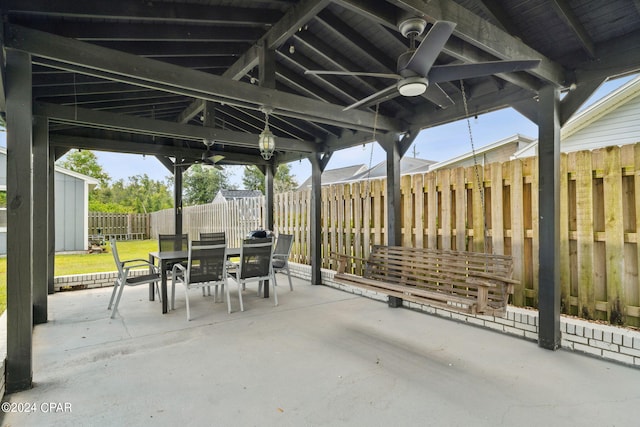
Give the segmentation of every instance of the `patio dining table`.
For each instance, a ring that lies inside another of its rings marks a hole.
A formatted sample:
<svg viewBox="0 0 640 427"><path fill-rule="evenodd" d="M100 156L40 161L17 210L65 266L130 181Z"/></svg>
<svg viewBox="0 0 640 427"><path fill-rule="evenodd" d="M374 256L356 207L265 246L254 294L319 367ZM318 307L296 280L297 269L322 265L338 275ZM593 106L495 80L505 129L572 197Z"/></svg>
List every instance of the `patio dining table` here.
<svg viewBox="0 0 640 427"><path fill-rule="evenodd" d="M172 263L186 261L188 258L188 251L155 251L149 253L149 262L154 265L157 259L161 273L161 285L162 313L164 314L168 312L167 272L167 265ZM226 248L227 258L240 256L241 248ZM149 300L153 301L155 298L154 286L152 282L149 286ZM269 287L264 285L264 297L269 298Z"/></svg>

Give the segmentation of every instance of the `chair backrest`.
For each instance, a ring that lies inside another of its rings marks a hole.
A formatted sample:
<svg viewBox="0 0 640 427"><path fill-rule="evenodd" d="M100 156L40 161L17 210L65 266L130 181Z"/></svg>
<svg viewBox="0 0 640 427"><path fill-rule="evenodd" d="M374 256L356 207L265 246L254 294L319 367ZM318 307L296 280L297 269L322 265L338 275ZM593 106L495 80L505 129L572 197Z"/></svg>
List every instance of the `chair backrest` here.
<svg viewBox="0 0 640 427"><path fill-rule="evenodd" d="M116 238L112 236L109 241L112 254L120 275L124 273L123 265L121 261L120 260L119 255L117 251Z"/></svg>
<svg viewBox="0 0 640 427"><path fill-rule="evenodd" d="M159 252L183 251L187 251L189 246L188 243L188 234L161 234L158 236L159 248Z"/></svg>
<svg viewBox="0 0 640 427"><path fill-rule="evenodd" d="M246 239L242 242L239 275L239 279L267 277L271 275L273 247L273 242L271 237L256 239Z"/></svg>
<svg viewBox="0 0 640 427"><path fill-rule="evenodd" d="M224 232L200 232L200 239L201 241L226 243L226 233Z"/></svg>
<svg viewBox="0 0 640 427"><path fill-rule="evenodd" d="M273 252L273 256L280 256L288 259L291 251L293 240L293 235L285 234L279 234L277 239L275 248Z"/></svg>
<svg viewBox="0 0 640 427"><path fill-rule="evenodd" d="M210 241L192 241L189 245L189 253L187 270L187 274L189 283L216 282L223 280L226 275L226 243L214 243Z"/></svg>

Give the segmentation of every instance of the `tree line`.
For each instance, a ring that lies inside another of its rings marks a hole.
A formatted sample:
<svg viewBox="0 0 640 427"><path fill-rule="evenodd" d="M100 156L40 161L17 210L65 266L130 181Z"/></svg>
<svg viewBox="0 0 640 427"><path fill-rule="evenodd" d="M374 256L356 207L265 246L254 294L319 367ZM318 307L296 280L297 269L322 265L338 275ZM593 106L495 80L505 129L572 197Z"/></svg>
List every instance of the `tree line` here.
<svg viewBox="0 0 640 427"><path fill-rule="evenodd" d="M165 180L153 180L146 174L136 175L114 181L99 163L96 155L90 150L77 150L66 154L58 162L58 166L95 178L100 183L89 193L89 210L97 212L130 213L147 213L173 207L173 177L169 177ZM238 190L237 185L230 183L229 174L225 173L224 166L219 169L210 165L194 164L183 173L183 202L185 206L210 203L219 190ZM292 178L289 164L279 165L274 178L274 192L283 192L295 190L299 184ZM264 175L255 165L243 167L242 183L245 190L260 190L264 195Z"/></svg>

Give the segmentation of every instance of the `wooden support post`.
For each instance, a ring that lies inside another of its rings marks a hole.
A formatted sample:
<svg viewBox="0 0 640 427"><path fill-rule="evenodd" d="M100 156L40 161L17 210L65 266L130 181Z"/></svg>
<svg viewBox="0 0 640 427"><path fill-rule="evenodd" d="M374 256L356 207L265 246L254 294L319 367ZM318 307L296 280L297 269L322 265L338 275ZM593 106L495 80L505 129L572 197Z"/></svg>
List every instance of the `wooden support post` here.
<svg viewBox="0 0 640 427"><path fill-rule="evenodd" d="M398 143L393 135L381 135L380 142L386 152L387 186L387 246L398 246L402 244L401 212L400 171L401 152ZM389 296L388 303L389 307L402 307L402 298L393 296Z"/></svg>
<svg viewBox="0 0 640 427"><path fill-rule="evenodd" d="M54 149L50 147L49 153L48 182L49 180L48 193L48 214L47 218L48 222L48 227L47 231L48 235L47 242L47 262L48 266L47 271L48 294L54 294L55 260L55 178L55 169L56 153Z"/></svg>
<svg viewBox="0 0 640 427"><path fill-rule="evenodd" d="M265 205L264 222L264 226L266 230L273 230L274 222L274 216L273 212L274 206L274 188L275 164L270 163L265 166Z"/></svg>
<svg viewBox="0 0 640 427"><path fill-rule="evenodd" d="M48 228L49 224L48 217L50 210L48 205L49 199L49 165L50 161L48 137L48 118L39 116L34 119L33 134L33 233L33 258L40 261L33 263L33 324L47 323L48 272Z"/></svg>
<svg viewBox="0 0 640 427"><path fill-rule="evenodd" d="M401 197L400 186L400 167L401 155L398 143L393 135L379 135L380 143L386 152L387 190L386 188L387 202L387 246L400 246L402 241L401 216L401 208L400 201Z"/></svg>
<svg viewBox="0 0 640 427"><path fill-rule="evenodd" d="M273 162L266 164L265 171L265 201L264 224L265 229L268 230L273 231L274 223L274 179L276 166ZM265 281L263 288L263 294L264 298L269 298L269 281Z"/></svg>
<svg viewBox="0 0 640 427"><path fill-rule="evenodd" d="M539 215L540 219L539 232L539 346L551 350L555 350L561 346L560 317L560 307L561 297L559 260L560 234L559 220L560 216L559 186L560 180L560 157L559 90L548 84L539 91Z"/></svg>
<svg viewBox="0 0 640 427"><path fill-rule="evenodd" d="M310 253L312 266L311 285L318 285L322 284L321 269L321 235L322 231L321 226L321 177L323 168L319 153L314 155L310 159L312 167L312 172L311 179L312 185L311 190L310 223L311 232L310 237Z"/></svg>
<svg viewBox="0 0 640 427"><path fill-rule="evenodd" d="M24 51L6 50L6 79L8 84L6 94L7 132L7 348L6 371L6 391L10 393L31 388L32 384L32 336L33 326L32 285L33 260L32 247L32 97L31 89L32 85L31 57Z"/></svg>
<svg viewBox="0 0 640 427"><path fill-rule="evenodd" d="M182 216L182 200L183 178L183 166L174 166L174 230L174 234L182 234ZM176 165L182 162L182 159L176 159Z"/></svg>

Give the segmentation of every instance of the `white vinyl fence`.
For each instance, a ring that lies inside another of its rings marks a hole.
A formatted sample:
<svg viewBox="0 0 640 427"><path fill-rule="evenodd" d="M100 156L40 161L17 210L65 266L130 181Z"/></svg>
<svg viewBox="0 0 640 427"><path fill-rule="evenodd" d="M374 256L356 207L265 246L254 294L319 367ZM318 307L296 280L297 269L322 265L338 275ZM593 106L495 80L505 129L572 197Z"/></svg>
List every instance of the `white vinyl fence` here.
<svg viewBox="0 0 640 427"><path fill-rule="evenodd" d="M191 240L196 240L201 232L226 232L228 246L239 247L243 238L251 231L264 228L263 216L264 206L264 197L241 199L188 207L183 208L183 233L188 233ZM151 239L157 239L159 234L171 234L175 232L174 217L173 209L159 211L151 214Z"/></svg>

